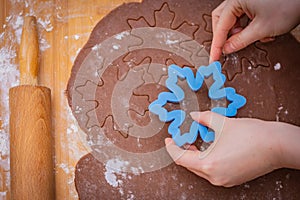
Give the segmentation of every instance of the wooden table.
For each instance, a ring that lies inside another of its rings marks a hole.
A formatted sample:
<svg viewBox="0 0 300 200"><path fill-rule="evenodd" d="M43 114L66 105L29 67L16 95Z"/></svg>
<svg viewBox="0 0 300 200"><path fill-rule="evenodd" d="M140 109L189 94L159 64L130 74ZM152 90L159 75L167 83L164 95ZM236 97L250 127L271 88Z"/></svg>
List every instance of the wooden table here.
<svg viewBox="0 0 300 200"><path fill-rule="evenodd" d="M97 22L111 10L124 2L124 0L27 0L23 2L19 2L12 0L0 0L0 34L4 31L6 35L2 35L4 42L0 43L0 48L11 48L13 52L17 52L18 46L16 39L11 39L8 35L15 35L20 28L18 25L22 25L20 19L25 15L29 13L34 14L38 19L41 48L40 57L40 84L50 87L52 91L52 98L53 134L55 138L56 180L56 195L57 199L78 199L74 184L74 168L78 160L89 151L89 148L83 144L84 135L77 126L68 106L65 94L66 84L68 80L73 62L80 49L86 42L93 28ZM8 184L9 180L8 172L1 163L0 168L1 177L0 182L0 193L3 192L3 199L9 199L9 188ZM1 100L0 105L1 117L8 116L7 109ZM7 125L0 118L0 129L7 133L8 129ZM8 155L1 154L1 162L7 162ZM299 28L292 33L300 40L300 33ZM6 95L2 88L6 86L0 86L0 94ZM18 57L10 59L10 62L15 64ZM3 27L4 23L6 27Z"/></svg>

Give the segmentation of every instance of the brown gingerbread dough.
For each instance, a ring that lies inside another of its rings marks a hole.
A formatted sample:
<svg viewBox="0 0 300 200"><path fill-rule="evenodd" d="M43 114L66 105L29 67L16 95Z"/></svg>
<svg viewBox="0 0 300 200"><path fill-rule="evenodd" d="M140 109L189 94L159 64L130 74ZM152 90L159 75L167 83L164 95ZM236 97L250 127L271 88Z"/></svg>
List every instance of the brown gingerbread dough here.
<svg viewBox="0 0 300 200"><path fill-rule="evenodd" d="M87 135L85 142L90 145L93 151L79 160L75 173L75 183L80 199L300 199L300 171L285 169L278 170L250 182L231 188L216 187L185 169L173 163L164 148L164 138L169 136L167 132L168 124L163 124L148 112L148 105L155 100L161 91L167 91L163 84L166 79L168 65L175 63L180 66L196 67L207 62L207 54L212 36L210 12L221 2L217 0L189 0L185 1L175 0L145 0L141 3L130 3L124 4L113 10L96 25L87 43L76 58L68 84L67 91L69 104L80 127ZM256 43L236 53L222 58L223 72L227 77L226 86L232 86L241 94L247 98L247 104L238 111L238 117L253 117L265 120L278 120L300 126L299 106L300 91L297 84L300 80L300 58L297 54L300 50L300 45L290 34L276 38L274 42L265 44ZM194 96L188 89L184 89L190 96L186 103L196 99L198 104L186 109L208 110L213 105L207 96L207 87L203 86ZM167 109L178 109L178 105L168 103ZM196 144L201 147L204 143L199 139ZM162 39L161 46L155 44ZM180 85L185 85L184 80Z"/></svg>

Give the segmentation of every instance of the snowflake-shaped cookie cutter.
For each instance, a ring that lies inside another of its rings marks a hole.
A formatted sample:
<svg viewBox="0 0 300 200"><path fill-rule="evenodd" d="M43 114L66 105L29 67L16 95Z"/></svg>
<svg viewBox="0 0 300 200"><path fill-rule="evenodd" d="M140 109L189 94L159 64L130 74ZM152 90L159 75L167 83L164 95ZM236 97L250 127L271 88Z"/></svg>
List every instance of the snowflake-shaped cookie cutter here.
<svg viewBox="0 0 300 200"><path fill-rule="evenodd" d="M185 97L184 92L181 87L177 85L178 79L185 79L189 87L195 92L201 88L205 78L212 76L214 82L209 88L208 95L211 100L218 100L224 98L226 98L230 103L225 107L218 106L211 109L211 111L227 117L232 117L237 114L237 110L246 104L246 98L236 93L235 89L231 87L223 87L226 80L225 75L221 71L221 66L220 62L214 62L209 65L199 67L195 76L191 68L187 67L182 68L176 65L169 66L168 71L168 78L166 81L166 86L171 92L163 92L158 95L158 99L153 102L149 105L149 110L153 113L159 116L160 121L165 122L171 122L168 128L168 131L177 145L182 146L187 143L191 144L195 142L198 136L198 132L204 142L211 142L215 140L215 135L213 131L209 131L209 129L195 121L191 125L188 133L181 134L180 126L182 125L186 117L186 113L182 110L176 110L168 111L164 107L168 102L173 103L180 103Z"/></svg>

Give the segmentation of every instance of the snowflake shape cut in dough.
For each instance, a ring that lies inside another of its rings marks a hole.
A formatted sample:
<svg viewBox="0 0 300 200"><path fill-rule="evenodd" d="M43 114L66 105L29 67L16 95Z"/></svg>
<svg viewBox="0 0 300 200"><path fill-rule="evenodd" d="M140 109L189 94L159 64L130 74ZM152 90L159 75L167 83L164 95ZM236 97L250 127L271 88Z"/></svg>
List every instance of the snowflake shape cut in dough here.
<svg viewBox="0 0 300 200"><path fill-rule="evenodd" d="M173 103L180 103L185 97L184 91L177 84L179 78L182 80L186 79L188 86L195 92L200 89L205 79L212 76L214 82L209 88L208 95L211 100L218 100L224 98L226 98L229 103L226 108L221 106L212 108L211 111L227 117L232 117L237 114L237 110L246 104L246 98L236 93L235 89L231 87L223 87L226 80L225 75L221 71L221 66L220 62L214 62L209 65L199 67L195 75L194 74L191 68L187 67L182 68L176 65L170 65L168 68L168 77L166 81L166 86L171 92L161 92L158 96L157 100L153 101L149 106L149 110L153 113L157 115L162 122L171 122L168 128L168 131L177 145L182 146L185 144L191 144L195 142L198 136L198 132L204 142L211 142L215 140L215 135L213 131L209 131L209 129L195 121L191 125L188 133L181 134L180 127L183 123L186 117L186 113L182 110L177 110L167 111L164 107L168 102Z"/></svg>

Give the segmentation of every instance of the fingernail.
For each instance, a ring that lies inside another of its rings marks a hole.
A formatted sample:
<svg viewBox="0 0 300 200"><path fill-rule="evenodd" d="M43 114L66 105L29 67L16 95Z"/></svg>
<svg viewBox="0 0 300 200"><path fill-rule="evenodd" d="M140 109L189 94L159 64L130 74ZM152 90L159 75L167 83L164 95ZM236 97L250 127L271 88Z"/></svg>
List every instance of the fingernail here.
<svg viewBox="0 0 300 200"><path fill-rule="evenodd" d="M200 113L201 112L196 112L192 111L194 112L190 112L190 115L195 121L198 117L199 119Z"/></svg>
<svg viewBox="0 0 300 200"><path fill-rule="evenodd" d="M244 29L241 27L235 27L237 28L233 28L230 32L231 36L232 35L236 34L242 31Z"/></svg>
<svg viewBox="0 0 300 200"><path fill-rule="evenodd" d="M172 139L170 138L165 138L165 144L167 145L171 143L172 143Z"/></svg>

